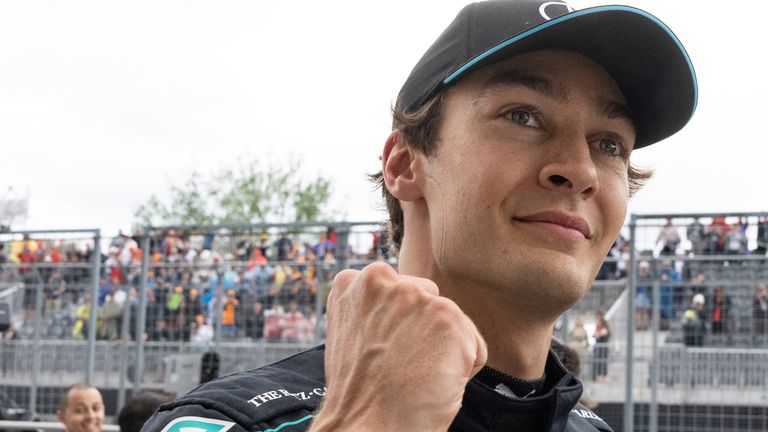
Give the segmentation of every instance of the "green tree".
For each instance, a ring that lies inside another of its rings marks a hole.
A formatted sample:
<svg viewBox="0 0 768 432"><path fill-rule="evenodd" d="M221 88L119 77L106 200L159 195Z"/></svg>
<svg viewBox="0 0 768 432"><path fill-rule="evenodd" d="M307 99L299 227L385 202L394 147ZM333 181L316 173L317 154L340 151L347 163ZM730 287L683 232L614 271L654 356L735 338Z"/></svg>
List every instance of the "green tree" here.
<svg viewBox="0 0 768 432"><path fill-rule="evenodd" d="M331 180L320 175L309 181L301 178L301 160L291 159L284 165L270 163L264 166L257 160L242 162L234 168L224 167L207 178L196 171L181 185L171 185L169 191L170 199L166 204L154 194L136 210L135 215L137 225L184 225L286 222L308 222L331 218L332 213L327 209L332 190Z"/></svg>

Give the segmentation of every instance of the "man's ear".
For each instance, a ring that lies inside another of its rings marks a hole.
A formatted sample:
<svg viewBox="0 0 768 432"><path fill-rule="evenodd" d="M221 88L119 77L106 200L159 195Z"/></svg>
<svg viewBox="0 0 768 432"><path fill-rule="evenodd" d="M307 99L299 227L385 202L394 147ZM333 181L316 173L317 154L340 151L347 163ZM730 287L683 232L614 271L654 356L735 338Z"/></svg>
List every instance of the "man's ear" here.
<svg viewBox="0 0 768 432"><path fill-rule="evenodd" d="M414 169L420 155L417 150L406 145L405 138L401 132L397 129L392 131L385 144L382 156L382 171L385 185L387 189L395 198L405 201L414 201L423 197L421 187L418 181L418 174Z"/></svg>

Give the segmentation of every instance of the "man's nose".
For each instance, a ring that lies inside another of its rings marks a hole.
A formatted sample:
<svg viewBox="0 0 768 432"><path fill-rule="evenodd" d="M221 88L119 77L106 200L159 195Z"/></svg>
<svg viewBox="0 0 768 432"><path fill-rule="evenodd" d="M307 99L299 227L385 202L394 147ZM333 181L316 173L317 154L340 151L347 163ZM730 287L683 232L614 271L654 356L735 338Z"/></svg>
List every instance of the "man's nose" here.
<svg viewBox="0 0 768 432"><path fill-rule="evenodd" d="M546 162L539 174L539 182L542 187L556 190L569 195L579 195L586 199L596 194L599 189L598 173L586 137L565 140L551 149Z"/></svg>

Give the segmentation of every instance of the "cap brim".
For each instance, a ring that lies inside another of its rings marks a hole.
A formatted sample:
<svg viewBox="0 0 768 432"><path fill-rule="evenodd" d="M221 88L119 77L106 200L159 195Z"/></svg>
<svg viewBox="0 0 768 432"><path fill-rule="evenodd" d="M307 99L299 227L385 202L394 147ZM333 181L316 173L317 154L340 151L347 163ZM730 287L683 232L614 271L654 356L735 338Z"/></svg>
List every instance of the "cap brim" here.
<svg viewBox="0 0 768 432"><path fill-rule="evenodd" d="M689 121L695 110L698 96L696 77L690 58L680 42L671 30L653 15L639 9L623 6L602 6L577 11L553 19L517 35L477 55L443 80L443 87L478 68L522 53L544 49L560 49L580 52L599 64L614 78L622 92L632 112L638 133L635 148L640 148L662 140L676 133Z"/></svg>

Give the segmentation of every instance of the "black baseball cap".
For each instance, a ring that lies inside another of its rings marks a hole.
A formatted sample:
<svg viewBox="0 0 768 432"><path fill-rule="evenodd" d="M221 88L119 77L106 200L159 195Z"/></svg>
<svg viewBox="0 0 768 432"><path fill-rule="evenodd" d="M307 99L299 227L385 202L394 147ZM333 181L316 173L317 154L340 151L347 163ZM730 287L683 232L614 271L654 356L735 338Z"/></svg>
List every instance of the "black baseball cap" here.
<svg viewBox="0 0 768 432"><path fill-rule="evenodd" d="M690 58L679 40L667 26L648 12L628 6L599 6L576 11L565 2L531 0L493 0L466 5L426 52L414 68L399 93L397 104L407 112L415 111L440 90L451 85L478 68L524 53L546 49L559 49L579 52L603 67L617 83L631 110L637 131L636 148L647 146L673 135L689 121L695 110L698 95L696 77Z"/></svg>

